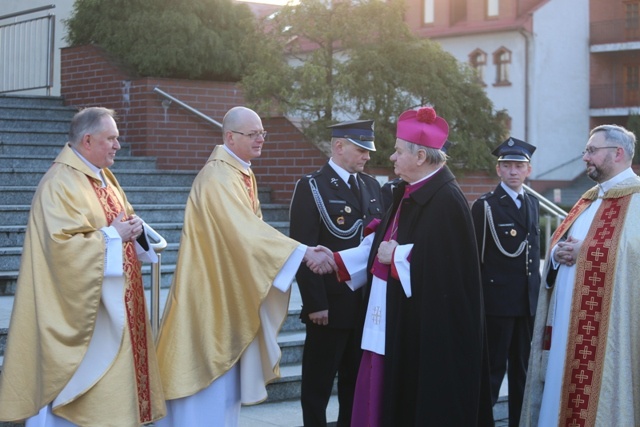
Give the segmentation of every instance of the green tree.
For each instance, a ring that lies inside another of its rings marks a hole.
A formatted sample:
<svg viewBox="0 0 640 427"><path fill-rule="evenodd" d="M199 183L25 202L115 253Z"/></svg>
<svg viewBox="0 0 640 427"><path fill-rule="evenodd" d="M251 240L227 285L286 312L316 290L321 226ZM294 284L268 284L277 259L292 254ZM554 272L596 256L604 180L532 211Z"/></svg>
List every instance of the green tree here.
<svg viewBox="0 0 640 427"><path fill-rule="evenodd" d="M255 63L257 52L263 52L252 13L246 5L226 0L76 0L72 16L65 23L68 28L67 40L71 45L96 44L103 48L140 76L148 76L236 81Z"/></svg>
<svg viewBox="0 0 640 427"><path fill-rule="evenodd" d="M492 104L477 81L472 70L458 62L435 42L413 36L404 22L404 5L400 0L326 3L320 0L302 0L299 5L285 7L263 28L273 46L280 46L283 54L246 75L243 81L246 96L253 106L262 112L272 111L274 106L289 115L300 118L307 136L317 140L329 138L325 127L340 118L372 118L376 120L376 145L378 150L372 158L371 165L387 165L394 146L396 119L403 110L430 104L450 125L450 139L454 144L450 152L452 165L473 168L491 167L494 163L489 151L506 136L504 112L494 112Z"/></svg>

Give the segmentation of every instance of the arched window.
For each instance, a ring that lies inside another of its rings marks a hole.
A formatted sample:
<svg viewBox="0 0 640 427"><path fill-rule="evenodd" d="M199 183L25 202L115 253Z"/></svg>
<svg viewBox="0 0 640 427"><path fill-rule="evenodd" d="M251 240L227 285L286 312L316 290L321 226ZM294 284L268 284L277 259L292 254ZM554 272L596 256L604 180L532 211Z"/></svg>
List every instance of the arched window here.
<svg viewBox="0 0 640 427"><path fill-rule="evenodd" d="M471 67L475 69L477 78L479 82L484 86L485 85L485 69L487 61L487 54L482 50L478 48L469 54L469 63Z"/></svg>
<svg viewBox="0 0 640 427"><path fill-rule="evenodd" d="M493 53L493 60L496 67L496 78L494 86L504 86L511 85L509 78L509 70L511 62L511 51L504 47L502 47Z"/></svg>

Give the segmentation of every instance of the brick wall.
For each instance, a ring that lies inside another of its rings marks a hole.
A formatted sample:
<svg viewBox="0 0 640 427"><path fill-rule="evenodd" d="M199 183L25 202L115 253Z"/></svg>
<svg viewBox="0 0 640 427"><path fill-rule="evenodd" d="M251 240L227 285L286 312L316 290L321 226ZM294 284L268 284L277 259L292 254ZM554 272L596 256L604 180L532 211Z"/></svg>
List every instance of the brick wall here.
<svg viewBox="0 0 640 427"><path fill-rule="evenodd" d="M165 170L199 170L208 158L214 146L222 142L220 129L173 103L170 104L152 90L157 87L220 123L224 115L230 108L244 103L244 98L239 85L232 83L151 78L132 78L118 63L97 47L88 45L61 49L61 93L67 105L76 107L103 106L117 110L121 142L129 145L133 156L156 156L158 168ZM254 169L261 188L268 187L272 189L272 199L288 203L296 181L301 175L314 171L326 162L327 157L304 137L285 117L264 118L263 123L269 135L262 157L254 160Z"/></svg>
<svg viewBox="0 0 640 427"><path fill-rule="evenodd" d="M497 184L498 184L499 180L494 171L487 172L479 171L473 172L460 172L456 173L457 180L468 201L471 203L483 194L494 189Z"/></svg>
<svg viewBox="0 0 640 427"><path fill-rule="evenodd" d="M232 83L153 78L134 78L112 58L99 48L88 45L61 49L61 92L66 104L74 107L103 106L117 111L121 142L129 146L133 155L156 157L158 168L165 170L199 170L208 158L214 146L222 142L220 128L208 123L175 104L169 104L152 90L157 87L220 123L228 108L245 103L242 92L237 84ZM303 175L317 170L327 161L327 157L314 145L305 139L300 131L285 117L263 118L263 125L269 134L261 157L253 161L253 169L261 188L271 188L273 201L288 203L297 180ZM470 202L494 187L497 181L494 175L481 172L458 173L458 181ZM392 174L392 170L377 169L369 173L381 175Z"/></svg>

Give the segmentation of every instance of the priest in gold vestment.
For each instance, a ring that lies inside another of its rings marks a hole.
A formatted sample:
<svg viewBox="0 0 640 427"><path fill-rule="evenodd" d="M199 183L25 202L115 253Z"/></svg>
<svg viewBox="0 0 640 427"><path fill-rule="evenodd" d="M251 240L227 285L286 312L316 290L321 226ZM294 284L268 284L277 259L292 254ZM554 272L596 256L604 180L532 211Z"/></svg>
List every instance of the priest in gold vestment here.
<svg viewBox="0 0 640 427"><path fill-rule="evenodd" d="M158 356L164 390L167 400L167 417L155 424L159 427L231 426L238 425L240 405L259 403L267 398L266 385L278 377L281 352L276 340L278 332L287 315L291 283L302 261L327 273L332 271L332 258L325 253L298 243L282 234L262 220L255 177L250 168L250 161L261 155L265 134L260 117L253 111L244 107L234 107L225 115L222 128L224 145L216 146L205 165L194 181L187 204L175 275L165 308L157 345Z"/></svg>
<svg viewBox="0 0 640 427"><path fill-rule="evenodd" d="M102 108L87 108L75 115L70 126L69 141L40 182L32 203L25 239L0 387L0 420L9 421L27 419L26 426L49 427L87 426L96 427L136 427L162 417L166 411L142 286L140 259L157 260L145 237L143 221L135 215L122 189L109 169L120 147L114 111Z"/></svg>
<svg viewBox="0 0 640 427"><path fill-rule="evenodd" d="M617 125L602 125L593 129L583 154L588 176L598 184L583 195L554 234L545 266L544 285L540 292L520 426L581 426L624 427L640 425L640 287L640 179L631 168L636 142L634 134Z"/></svg>

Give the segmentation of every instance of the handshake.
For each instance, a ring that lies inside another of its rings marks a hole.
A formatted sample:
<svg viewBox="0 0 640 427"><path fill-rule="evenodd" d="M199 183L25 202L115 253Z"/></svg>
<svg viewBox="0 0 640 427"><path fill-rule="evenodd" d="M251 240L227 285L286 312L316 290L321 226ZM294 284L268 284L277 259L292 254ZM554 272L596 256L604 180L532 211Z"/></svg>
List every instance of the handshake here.
<svg viewBox="0 0 640 427"><path fill-rule="evenodd" d="M319 245L315 247L308 247L303 260L309 269L316 274L328 274L337 271L337 266L334 259L332 251L324 246Z"/></svg>

